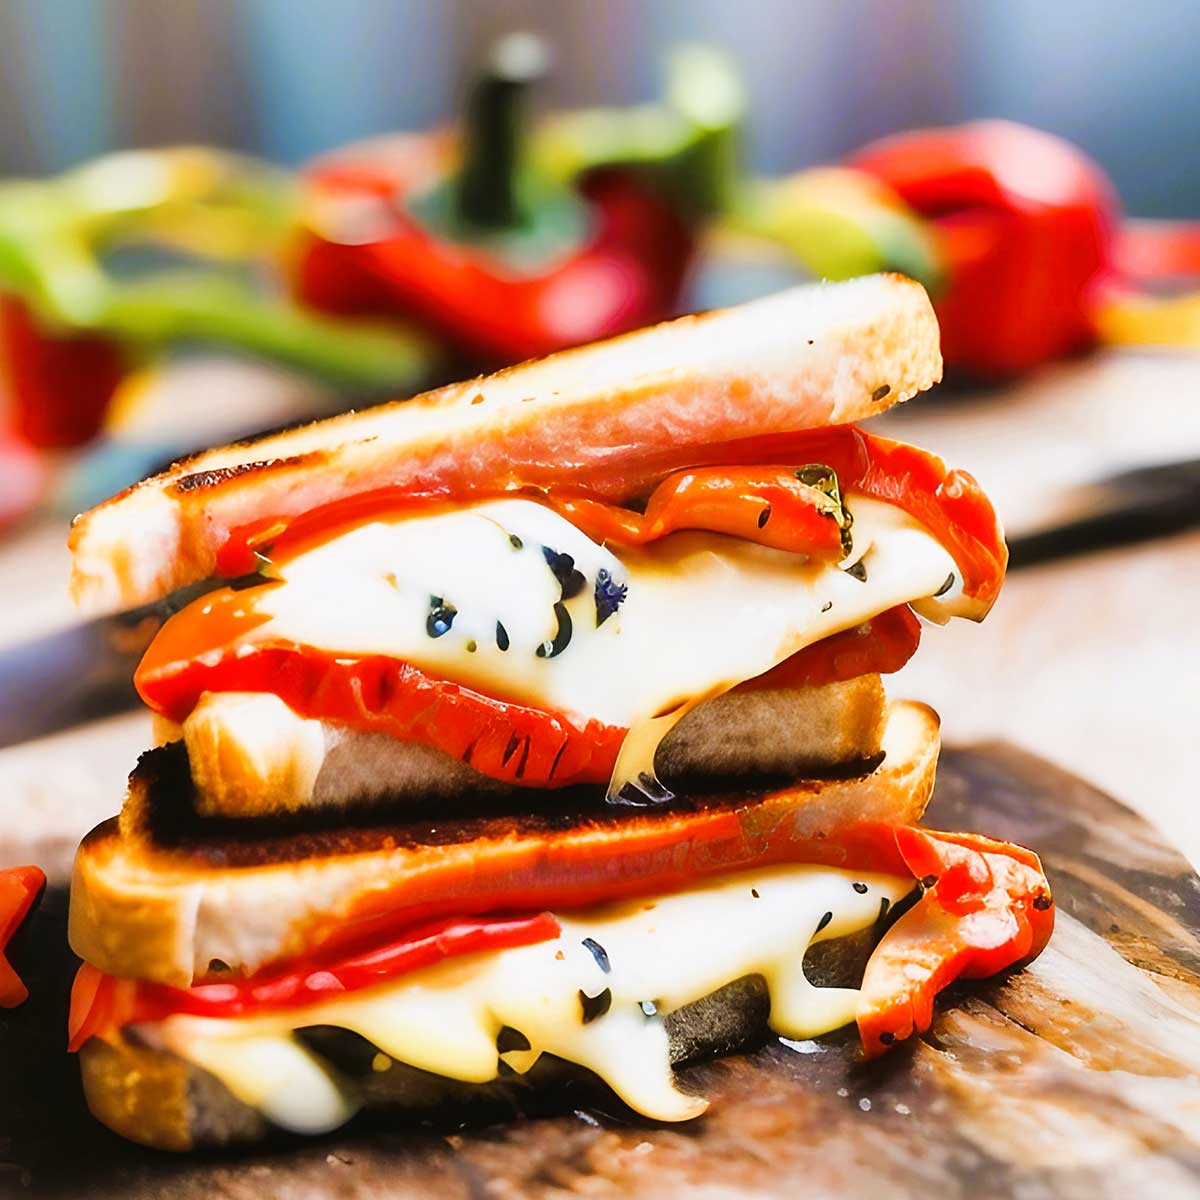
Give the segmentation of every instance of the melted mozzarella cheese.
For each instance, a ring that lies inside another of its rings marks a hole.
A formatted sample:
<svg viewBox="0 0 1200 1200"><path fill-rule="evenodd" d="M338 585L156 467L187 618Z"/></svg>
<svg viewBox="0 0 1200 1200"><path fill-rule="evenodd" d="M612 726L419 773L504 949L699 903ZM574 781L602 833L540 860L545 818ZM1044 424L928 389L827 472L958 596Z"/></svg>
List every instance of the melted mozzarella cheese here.
<svg viewBox="0 0 1200 1200"><path fill-rule="evenodd" d="M406 660L430 674L539 707L627 727L762 673L802 647L901 603L932 597L957 569L947 552L919 523L895 506L852 495L854 549L840 565L822 565L793 554L706 532L679 532L641 549L601 547L545 505L521 499L491 501L448 512L373 520L276 566L283 581L253 602L273 616L259 635L284 637L344 654L382 654ZM626 589L616 612L598 624L597 580ZM563 600L564 559L552 570L545 550L570 558L576 592ZM865 581L843 569L860 562ZM572 635L563 642L564 609Z"/></svg>
<svg viewBox="0 0 1200 1200"><path fill-rule="evenodd" d="M560 937L543 943L454 959L395 981L295 1011L226 1020L177 1015L141 1030L144 1036L214 1074L237 1097L285 1128L313 1134L342 1124L359 1105L352 1082L337 1079L291 1035L297 1027L330 1025L355 1031L392 1059L454 1079L482 1083L498 1076L500 1059L522 1074L545 1052L595 1071L630 1107L651 1118L676 1121L698 1116L708 1102L675 1087L664 1016L748 975L762 975L770 993L770 1028L792 1039L808 1039L853 1021L859 993L856 989L813 987L801 967L809 944L858 932L878 920L885 899L892 905L912 889L912 880L809 865L791 865L738 873L678 894L608 906L562 919ZM530 1049L498 1054L497 1036L507 1026L526 1037Z"/></svg>

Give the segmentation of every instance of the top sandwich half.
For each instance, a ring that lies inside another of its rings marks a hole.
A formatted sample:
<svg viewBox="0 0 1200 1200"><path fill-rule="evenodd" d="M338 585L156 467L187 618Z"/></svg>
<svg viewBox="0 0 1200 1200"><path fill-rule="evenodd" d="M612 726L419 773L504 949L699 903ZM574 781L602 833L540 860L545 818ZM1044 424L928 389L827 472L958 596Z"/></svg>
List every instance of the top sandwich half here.
<svg viewBox="0 0 1200 1200"><path fill-rule="evenodd" d="M898 669L917 647L920 616L982 618L999 590L1007 557L997 516L972 478L919 449L869 434L853 424L937 382L941 368L936 320L920 285L891 275L793 290L740 308L692 317L394 404L198 455L77 519L72 535L77 596L99 606L141 602L213 575L234 581L201 596L167 623L146 654L135 679L166 740L184 742L201 814L254 817L302 808L446 802L463 797L607 783L609 800L654 804L681 788L866 773L879 758L888 714L879 675Z"/></svg>
<svg viewBox="0 0 1200 1200"><path fill-rule="evenodd" d="M88 611L112 610L147 602L218 572L220 554L235 533L264 518L286 520L331 503L388 489L395 494L458 497L505 494L521 487L573 485L610 501L629 501L673 467L760 460L753 439L860 421L928 388L942 377L937 321L922 287L900 276L873 276L841 284L800 287L741 307L683 319L397 402L195 455L75 519L71 535L73 596Z"/></svg>

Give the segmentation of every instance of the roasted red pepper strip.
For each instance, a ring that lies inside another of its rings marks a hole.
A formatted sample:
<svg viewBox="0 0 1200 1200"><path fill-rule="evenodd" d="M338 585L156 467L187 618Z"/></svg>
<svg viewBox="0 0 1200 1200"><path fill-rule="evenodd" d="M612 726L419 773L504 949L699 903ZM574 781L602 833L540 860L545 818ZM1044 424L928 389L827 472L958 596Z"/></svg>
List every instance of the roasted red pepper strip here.
<svg viewBox="0 0 1200 1200"><path fill-rule="evenodd" d="M112 398L127 368L126 355L118 343L105 335L91 332L51 333L42 328L26 304L14 295L0 295L0 372L6 377L15 429L29 444L46 449L79 445L96 436Z"/></svg>
<svg viewBox="0 0 1200 1200"><path fill-rule="evenodd" d="M4 955L10 940L34 906L45 887L46 879L44 872L36 866L23 866L0 871L0 1008L12 1008L28 999L28 990L8 962Z"/></svg>
<svg viewBox="0 0 1200 1200"><path fill-rule="evenodd" d="M1036 855L1022 847L976 835L866 822L849 825L813 840L795 839L785 793L765 800L777 838L763 837L762 814L751 816L743 832L755 831L755 852L738 836L712 844L728 857L724 870L762 862L821 862L842 868L912 874L926 886L925 895L890 928L868 962L857 1019L866 1054L873 1057L907 1036L930 1027L935 994L956 978L991 975L1041 952L1051 934L1054 919L1050 891ZM411 929L370 950L330 951L305 961L269 967L249 978L207 981L185 989L112 978L85 964L77 975L72 994L69 1026L70 1050L132 1022L160 1020L177 1013L223 1018L304 1006L334 994L382 982L458 954L531 944L558 936L558 919L545 912L526 917L477 918L451 917ZM684 846L715 818L711 813L661 819L663 848ZM674 888L722 869L706 853L693 860L691 876L671 876ZM353 914L360 939L373 927L367 912ZM612 884L607 881L608 897L650 893ZM740 819L727 812L714 815L721 828ZM605 898L604 886L597 887L596 900Z"/></svg>
<svg viewBox="0 0 1200 1200"><path fill-rule="evenodd" d="M117 980L86 963L81 966L72 989L68 1029L68 1051L77 1051L89 1038L124 1025L184 1014L214 1018L231 1018L315 1004L334 995L383 983L455 956L533 944L555 938L560 932L559 921L548 911L527 916L443 919L408 931L403 937L358 953L329 960L313 959L265 969L254 976L199 983L185 989L150 982Z"/></svg>
<svg viewBox="0 0 1200 1200"><path fill-rule="evenodd" d="M651 496L667 477L703 480L695 495L703 500L703 526L699 507L680 509L688 528L745 528L760 541L770 528L774 513L761 530L756 526L763 509L746 498L745 483L759 473L759 484L796 468L778 466L782 462L825 465L836 472L843 500L853 491L899 506L924 525L952 556L960 568L965 596L975 602L970 615L981 620L999 593L1009 557L998 515L975 479L964 471L947 468L939 457L911 445L870 434L851 424L723 443L712 446L649 452L637 475L622 481L628 494ZM218 574L232 578L258 569L254 551L270 549L275 556L297 552L302 545L379 514L469 502L515 494L521 480L508 480L473 490L469 496L419 495L388 488L359 493L293 519L267 516L233 530L217 557ZM534 489L527 494L557 507L587 531L611 532L614 540L642 538L646 523L633 511L609 506L583 488L569 493ZM785 506L796 517L793 530L812 531L811 547L830 547L832 521L804 511L805 491L790 495ZM680 458L693 458L695 465L675 475ZM725 497L737 511L726 517L721 513ZM667 492L664 507L677 502Z"/></svg>
<svg viewBox="0 0 1200 1200"><path fill-rule="evenodd" d="M889 674L901 669L917 650L920 638L921 623L905 604L885 611L856 626L825 638L799 651L767 672L739 686L739 689L816 687L869 674Z"/></svg>
<svg viewBox="0 0 1200 1200"><path fill-rule="evenodd" d="M845 556L841 534L842 510L824 492L801 481L792 467L732 467L681 471L667 477L653 492L643 514L587 499L551 493L548 502L594 541L642 546L675 531L687 529L717 532L823 561L837 561Z"/></svg>
<svg viewBox="0 0 1200 1200"><path fill-rule="evenodd" d="M925 895L891 927L870 958L863 981L857 1021L866 1056L881 1054L891 1045L931 1026L935 995L955 979L989 976L1041 953L1055 925L1051 893L1037 855L1022 847L973 834L942 833L913 826L895 829L896 842L907 866L926 887Z"/></svg>
<svg viewBox="0 0 1200 1200"><path fill-rule="evenodd" d="M850 157L849 164L884 181L915 211L933 223L938 235L949 285L934 301L941 328L943 353L948 364L979 375L1008 375L1063 355L1094 341L1090 291L1111 269L1119 207L1115 192L1100 168L1069 142L1037 130L1005 121L983 121L954 127L909 131L869 145Z"/></svg>
<svg viewBox="0 0 1200 1200"><path fill-rule="evenodd" d="M498 699L429 675L409 663L383 656L349 656L292 642L243 640L266 618L249 613L243 593L224 589L204 596L166 623L147 651L135 675L135 685L148 707L177 722L187 717L203 692L263 692L278 695L298 716L321 719L431 745L465 761L485 775L533 788L608 782L627 729ZM898 668L896 645L912 634L916 619L882 615L878 637L849 631L799 652L804 661L795 683L754 680L750 686L805 686L800 676L824 683ZM787 661L775 670L787 672Z"/></svg>

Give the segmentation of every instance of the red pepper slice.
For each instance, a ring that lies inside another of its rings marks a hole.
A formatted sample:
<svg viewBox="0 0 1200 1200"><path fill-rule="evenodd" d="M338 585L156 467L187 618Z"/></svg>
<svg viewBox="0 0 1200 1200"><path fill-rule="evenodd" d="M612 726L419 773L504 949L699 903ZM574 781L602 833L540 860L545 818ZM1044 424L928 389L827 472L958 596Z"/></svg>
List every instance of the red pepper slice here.
<svg viewBox="0 0 1200 1200"><path fill-rule="evenodd" d="M981 620L999 593L1009 557L1000 520L987 497L970 473L948 468L938 456L908 444L870 434L851 424L682 449L648 451L636 474L616 480L627 495L655 496L655 489L676 479L659 500L675 527L744 531L758 541L768 537L774 514L761 530L756 524L762 512L753 487L781 486L780 462L824 465L836 472L842 496L854 491L898 506L923 524L954 558L962 573L965 596L975 601L971 615ZM402 508L413 510L512 495L520 480L474 490L465 499L445 494L414 495L404 490L381 488L349 496L295 518L268 515L233 530L217 554L218 573L230 578L256 570L255 549L273 547L273 554L294 553L308 541L331 536L338 529ZM630 510L608 506L587 484L569 493L525 488L526 493L557 507L587 531L613 536L614 541L649 539L652 530ZM795 546L805 544L812 553L830 553L834 522L805 507L806 491L794 490L783 505L794 516ZM686 471L677 471L681 458L694 460Z"/></svg>
<svg viewBox="0 0 1200 1200"><path fill-rule="evenodd" d="M866 1055L875 1057L900 1040L930 1027L935 995L956 978L988 976L1039 954L1051 935L1054 919L1050 891L1036 854L1022 847L976 835L860 821L814 839L795 838L784 793L763 803L771 813L668 816L641 823L662 828L657 838L667 859L679 863L678 848L696 841L687 871L625 883L604 879L582 903L666 890L721 871L770 862L819 862L847 869L914 875L926 885L925 895L892 926L868 961L857 1018ZM454 955L546 941L560 933L556 917L546 912L527 917L475 918L453 917L414 928L364 952L362 939L373 928L388 929L382 909L374 926L365 910L353 914L359 948L295 963L273 966L249 978L203 982L186 989L113 978L85 963L73 986L69 1026L70 1050L129 1023L158 1020L179 1012L218 1018L300 1007L336 993L379 983ZM741 836L719 834L744 820ZM519 904L523 894L515 888L507 899ZM744 838L752 835L756 848L751 854ZM643 839L640 826L626 844Z"/></svg>
<svg viewBox="0 0 1200 1200"><path fill-rule="evenodd" d="M244 610L244 594L224 590L204 596L168 622L148 650L135 675L135 686L149 707L179 722L187 716L203 692L263 692L277 695L299 716L333 721L356 729L375 730L437 747L493 778L531 787L607 782L627 730L488 696L456 683L432 677L411 664L383 656L350 656L293 642L239 642L236 635L222 638L219 627L239 624L225 615ZM214 617L211 633L204 623Z"/></svg>
<svg viewBox="0 0 1200 1200"><path fill-rule="evenodd" d="M764 674L742 684L739 688L791 688L816 687L869 674L889 674L899 670L909 661L919 645L921 626L917 618L905 604L885 611L856 626L825 638L799 651Z"/></svg>
<svg viewBox="0 0 1200 1200"><path fill-rule="evenodd" d="M533 944L558 937L560 922L548 911L525 916L445 919L415 928L385 944L334 959L313 959L266 969L254 975L178 988L151 982L118 980L85 963L81 967L73 984L68 1025L68 1051L75 1052L90 1038L127 1024L159 1020L178 1013L213 1018L232 1018L305 1006L338 994L383 983L452 957Z"/></svg>
<svg viewBox="0 0 1200 1200"><path fill-rule="evenodd" d="M167 622L149 647L135 675L135 685L148 707L177 722L186 718L203 692L263 692L278 695L298 716L328 720L354 728L379 731L437 747L491 777L534 788L608 782L627 729L488 696L458 684L432 677L411 664L383 656L350 656L291 642L242 640L266 618L249 612L244 593L224 589L204 596ZM893 610L861 626L808 647L770 673L750 682L749 686L807 686L897 669L914 651L920 628L907 610Z"/></svg>
<svg viewBox="0 0 1200 1200"><path fill-rule="evenodd" d="M828 466L836 472L843 498L854 491L897 506L918 520L948 551L961 569L965 595L975 601L973 619L983 619L1000 591L1009 557L998 515L974 477L965 471L948 468L938 456L909 444L871 434L852 424L725 442L693 451L696 467L714 464L738 465L785 461ZM652 479L655 462L667 456L662 452L648 454L643 470ZM625 479L625 486L635 490L637 480Z"/></svg>
<svg viewBox="0 0 1200 1200"><path fill-rule="evenodd" d="M0 871L0 1008L11 1008L23 1003L28 997L28 990L4 956L10 941L37 901L45 887L46 877L43 871L35 866L21 866Z"/></svg>
<svg viewBox="0 0 1200 1200"><path fill-rule="evenodd" d="M677 472L657 485L642 514L589 499L550 492L549 503L596 542L609 541L626 545L644 545L678 530L703 530L725 534L823 561L836 561L844 557L841 534L840 509L824 492L801 481L792 467L761 467L706 468Z"/></svg>
<svg viewBox="0 0 1200 1200"><path fill-rule="evenodd" d="M983 978L1041 953L1055 925L1051 893L1037 855L1022 847L973 834L941 833L914 826L895 829L896 843L910 871L928 887L924 896L889 929L867 964L857 1018L864 1050L869 1058L882 1053L891 1045L931 1026L935 995L956 978Z"/></svg>

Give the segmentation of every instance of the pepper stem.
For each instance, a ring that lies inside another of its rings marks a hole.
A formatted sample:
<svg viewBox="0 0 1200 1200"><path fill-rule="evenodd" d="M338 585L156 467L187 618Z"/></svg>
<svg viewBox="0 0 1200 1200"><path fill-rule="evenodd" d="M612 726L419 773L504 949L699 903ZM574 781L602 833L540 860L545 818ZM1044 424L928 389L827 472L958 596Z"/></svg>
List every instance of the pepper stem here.
<svg viewBox="0 0 1200 1200"><path fill-rule="evenodd" d="M514 33L503 38L493 46L483 71L471 90L464 116L464 142L462 164L454 190L455 213L461 223L479 228L506 229L522 224L524 217L518 183L526 113L526 98L529 86L545 76L549 59L545 43L532 33Z"/></svg>

